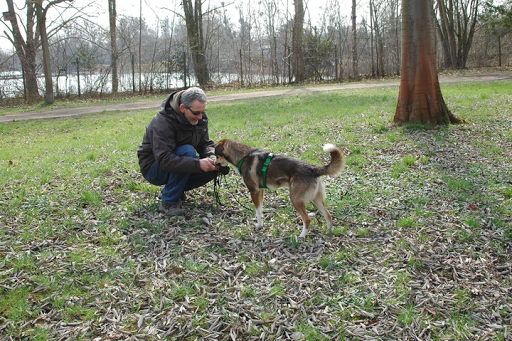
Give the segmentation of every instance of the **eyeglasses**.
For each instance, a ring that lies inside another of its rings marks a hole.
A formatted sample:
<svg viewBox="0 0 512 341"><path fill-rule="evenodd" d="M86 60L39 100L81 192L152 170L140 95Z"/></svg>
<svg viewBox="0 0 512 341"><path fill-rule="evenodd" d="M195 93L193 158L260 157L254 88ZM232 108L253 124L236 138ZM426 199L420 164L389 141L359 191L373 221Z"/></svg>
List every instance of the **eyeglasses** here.
<svg viewBox="0 0 512 341"><path fill-rule="evenodd" d="M197 116L201 115L206 114L206 110L204 111L195 111L191 110L191 108L187 106L185 106L191 113Z"/></svg>

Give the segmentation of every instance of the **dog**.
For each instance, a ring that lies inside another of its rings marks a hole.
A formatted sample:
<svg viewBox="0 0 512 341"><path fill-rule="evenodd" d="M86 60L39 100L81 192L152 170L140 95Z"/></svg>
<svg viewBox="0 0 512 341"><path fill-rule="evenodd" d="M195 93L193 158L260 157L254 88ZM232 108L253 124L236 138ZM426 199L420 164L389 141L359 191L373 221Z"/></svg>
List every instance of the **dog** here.
<svg viewBox="0 0 512 341"><path fill-rule="evenodd" d="M295 158L273 154L266 151L251 147L235 140L223 139L216 144L215 151L217 163L223 166L231 165L239 171L249 191L256 210L256 228L261 228L263 224L263 196L266 188L274 190L281 187L288 187L290 200L301 217L303 222L303 228L299 238L306 238L311 220L306 211L306 205L312 201L318 208L326 220L329 233L332 233L332 218L325 205L325 187L321 177L327 175L339 175L345 166L345 158L341 149L333 144L326 144L323 148L324 152L330 153L331 159L329 164L323 167L315 166L309 163Z"/></svg>

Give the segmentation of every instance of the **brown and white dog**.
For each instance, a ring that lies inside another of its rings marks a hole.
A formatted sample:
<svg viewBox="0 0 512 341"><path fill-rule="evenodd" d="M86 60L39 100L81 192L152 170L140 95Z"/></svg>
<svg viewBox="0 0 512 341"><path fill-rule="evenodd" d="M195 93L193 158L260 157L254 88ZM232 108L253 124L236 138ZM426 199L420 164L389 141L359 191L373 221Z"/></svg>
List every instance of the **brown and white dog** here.
<svg viewBox="0 0 512 341"><path fill-rule="evenodd" d="M320 176L340 174L345 164L345 159L342 150L333 144L327 144L322 148L331 155L331 161L327 166L319 167L298 159L279 155L274 155L268 152L251 147L235 140L223 139L217 143L215 150L217 162L224 166L230 164L238 169L249 191L256 210L256 227L260 229L263 225L262 219L263 207L263 197L265 188L274 189L281 187L289 187L289 195L292 203L303 220L303 227L300 237L304 238L307 233L311 220L306 211L306 205L312 201L318 208L326 220L329 233L331 233L332 225L332 218L325 205L325 187Z"/></svg>

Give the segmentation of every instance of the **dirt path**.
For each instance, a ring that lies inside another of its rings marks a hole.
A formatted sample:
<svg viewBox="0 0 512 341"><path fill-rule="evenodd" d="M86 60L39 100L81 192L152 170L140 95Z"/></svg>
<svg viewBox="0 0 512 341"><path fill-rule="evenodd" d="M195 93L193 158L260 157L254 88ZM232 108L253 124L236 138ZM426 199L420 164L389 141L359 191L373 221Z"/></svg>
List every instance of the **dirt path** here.
<svg viewBox="0 0 512 341"><path fill-rule="evenodd" d="M115 111L124 111L154 108L155 112L160 106L162 100L155 100L143 102L125 103L87 107L62 109L23 113L0 116L0 122L16 121L29 119L56 118L69 117L92 113ZM339 90L350 89L373 88L393 86L399 86L399 81L391 81L393 82L371 83L343 84L326 86L304 87L300 87L281 90L277 90L230 94L213 96L208 96L208 102L227 101L249 99L264 97L290 95L295 94ZM482 82L502 80L512 80L512 72L506 72L483 75L479 75L455 77L440 77L440 83L475 82Z"/></svg>

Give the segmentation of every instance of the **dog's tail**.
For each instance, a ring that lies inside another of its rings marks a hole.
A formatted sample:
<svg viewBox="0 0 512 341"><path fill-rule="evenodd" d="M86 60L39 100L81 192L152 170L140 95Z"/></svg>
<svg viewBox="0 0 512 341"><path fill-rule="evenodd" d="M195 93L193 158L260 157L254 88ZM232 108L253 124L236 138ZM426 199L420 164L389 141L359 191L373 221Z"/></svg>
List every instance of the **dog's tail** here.
<svg viewBox="0 0 512 341"><path fill-rule="evenodd" d="M316 176L333 175L338 175L343 169L345 165L345 158L343 153L340 148L333 144L327 144L323 146L324 152L328 152L331 156L331 160L329 164L325 166L321 167L315 167Z"/></svg>

